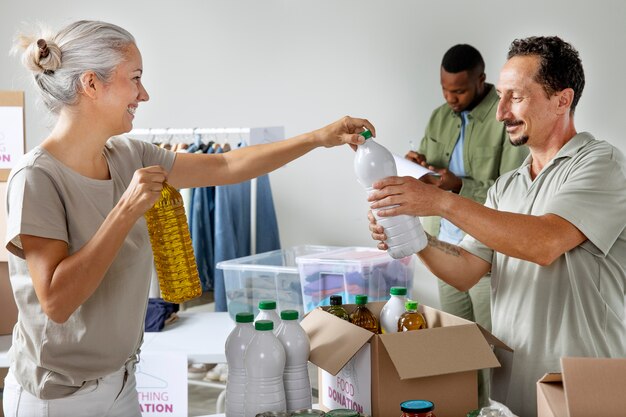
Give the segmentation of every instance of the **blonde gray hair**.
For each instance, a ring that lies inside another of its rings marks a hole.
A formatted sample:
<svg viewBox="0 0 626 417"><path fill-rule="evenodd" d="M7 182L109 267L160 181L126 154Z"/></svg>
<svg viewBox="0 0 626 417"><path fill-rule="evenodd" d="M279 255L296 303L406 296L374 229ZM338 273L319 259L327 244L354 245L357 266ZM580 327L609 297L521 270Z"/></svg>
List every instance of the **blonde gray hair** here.
<svg viewBox="0 0 626 417"><path fill-rule="evenodd" d="M78 95L82 88L81 77L86 71L93 71L99 79L106 83L110 80L116 67L124 60L127 49L131 44L135 44L135 39L128 31L115 25L98 21L77 21L60 30L56 35L42 30L37 35L29 36L21 34L17 36L13 51L22 53L22 64L34 74L35 83L39 90L44 103L52 113L58 114L63 107L77 103ZM48 53L43 55L37 43L41 38L46 42Z"/></svg>

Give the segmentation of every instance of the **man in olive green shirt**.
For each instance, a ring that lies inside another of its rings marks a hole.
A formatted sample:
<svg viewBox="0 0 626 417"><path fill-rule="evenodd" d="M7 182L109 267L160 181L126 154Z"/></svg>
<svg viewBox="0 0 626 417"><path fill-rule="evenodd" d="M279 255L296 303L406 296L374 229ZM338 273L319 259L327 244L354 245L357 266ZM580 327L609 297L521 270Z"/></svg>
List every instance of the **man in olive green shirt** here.
<svg viewBox="0 0 626 417"><path fill-rule="evenodd" d="M501 174L519 167L528 153L527 147L513 147L506 136L505 126L496 120L498 98L494 86L485 82L484 63L480 52L470 45L460 44L452 47L444 55L440 69L442 90L446 103L434 110L427 127L418 152L409 152L405 157L435 171L440 175L423 177L426 182L481 203L485 202L488 189ZM490 278L488 274L469 291L461 292L439 279L439 293L442 310L478 323L486 329L491 330L490 297ZM463 239L464 233L452 223L439 217L424 218L424 228L430 234L445 242L457 244ZM480 402L485 403L487 399L486 388L482 388Z"/></svg>

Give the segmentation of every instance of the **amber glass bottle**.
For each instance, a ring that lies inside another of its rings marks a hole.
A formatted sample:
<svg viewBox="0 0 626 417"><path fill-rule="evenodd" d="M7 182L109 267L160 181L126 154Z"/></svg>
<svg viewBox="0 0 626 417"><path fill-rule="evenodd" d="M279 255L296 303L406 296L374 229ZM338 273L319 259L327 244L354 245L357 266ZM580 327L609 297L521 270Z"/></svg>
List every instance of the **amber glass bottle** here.
<svg viewBox="0 0 626 417"><path fill-rule="evenodd" d="M342 295L330 295L330 306L327 312L347 321L350 321L349 316L342 304Z"/></svg>
<svg viewBox="0 0 626 417"><path fill-rule="evenodd" d="M350 322L360 327L367 329L374 333L380 333L379 328L379 324L378 320L370 310L366 306L368 299L367 295L359 294L361 295L356 295L356 303L357 307L350 315Z"/></svg>
<svg viewBox="0 0 626 417"><path fill-rule="evenodd" d="M164 183L160 198L151 209L146 212L145 216L150 237L162 298L166 301L180 303L200 296L202 291L197 268L182 198L179 192L169 184Z"/></svg>
<svg viewBox="0 0 626 417"><path fill-rule="evenodd" d="M417 311L418 303L412 300L408 300L405 304L406 311L400 317L398 321L398 332L410 331L414 330L425 329L427 328L425 319L421 313Z"/></svg>

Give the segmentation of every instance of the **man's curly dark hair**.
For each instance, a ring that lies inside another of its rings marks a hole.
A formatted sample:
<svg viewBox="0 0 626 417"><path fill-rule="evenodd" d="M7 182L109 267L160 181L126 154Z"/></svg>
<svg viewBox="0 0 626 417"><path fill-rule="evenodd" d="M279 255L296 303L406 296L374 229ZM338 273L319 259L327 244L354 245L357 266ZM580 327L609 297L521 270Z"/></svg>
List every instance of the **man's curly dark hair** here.
<svg viewBox="0 0 626 417"><path fill-rule="evenodd" d="M511 43L507 57L509 59L516 56L538 56L540 60L540 65L536 75L536 81L541 84L549 97L556 92L562 91L566 88L573 88L574 94L571 109L573 113L584 89L585 81L584 71L578 52L573 46L556 36L545 37L541 36L536 36L523 39L516 39Z"/></svg>

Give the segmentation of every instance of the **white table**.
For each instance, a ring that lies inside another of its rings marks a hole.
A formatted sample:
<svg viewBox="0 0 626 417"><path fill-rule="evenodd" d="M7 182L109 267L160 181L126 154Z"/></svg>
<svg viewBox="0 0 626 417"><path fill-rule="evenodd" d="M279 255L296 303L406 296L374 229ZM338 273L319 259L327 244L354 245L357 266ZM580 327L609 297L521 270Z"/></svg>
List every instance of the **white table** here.
<svg viewBox="0 0 626 417"><path fill-rule="evenodd" d="M178 313L179 319L175 322L167 326L160 332L145 333L141 351L157 351L180 352L186 354L190 361L201 363L226 363L225 344L228 335L236 325L227 312L194 312L184 311Z"/></svg>

